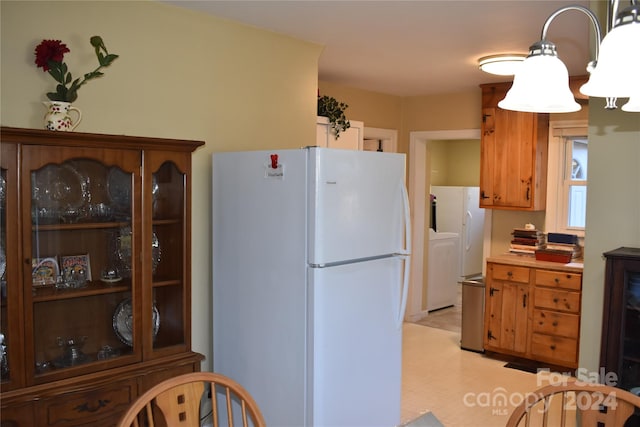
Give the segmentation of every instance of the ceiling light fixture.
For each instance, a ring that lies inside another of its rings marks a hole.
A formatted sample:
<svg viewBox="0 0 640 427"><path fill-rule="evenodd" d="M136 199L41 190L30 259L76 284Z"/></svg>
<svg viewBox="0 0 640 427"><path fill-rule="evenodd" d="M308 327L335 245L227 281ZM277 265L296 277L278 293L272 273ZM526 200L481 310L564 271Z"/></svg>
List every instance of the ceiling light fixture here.
<svg viewBox="0 0 640 427"><path fill-rule="evenodd" d="M612 29L603 40L600 25L595 14L583 6L573 5L560 8L549 16L543 26L541 40L531 46L529 54L515 75L513 84L506 96L498 105L504 109L529 112L558 113L578 111L581 107L575 100L569 86L568 69L558 57L555 45L546 39L547 31L553 19L565 11L576 10L584 13L590 18L596 34L595 59L587 65L587 70L590 74L590 80L580 88L580 92L588 96L607 98L607 109L616 109L616 98L633 98L621 108L625 111L640 111L640 84L637 76L640 75L640 56L637 52L640 35L640 9L635 0L631 0L631 6L626 8L616 15L619 0L609 0L615 18Z"/></svg>
<svg viewBox="0 0 640 427"><path fill-rule="evenodd" d="M526 57L526 54L515 54L499 54L482 57L478 59L478 65L481 70L488 73L498 75L514 75Z"/></svg>

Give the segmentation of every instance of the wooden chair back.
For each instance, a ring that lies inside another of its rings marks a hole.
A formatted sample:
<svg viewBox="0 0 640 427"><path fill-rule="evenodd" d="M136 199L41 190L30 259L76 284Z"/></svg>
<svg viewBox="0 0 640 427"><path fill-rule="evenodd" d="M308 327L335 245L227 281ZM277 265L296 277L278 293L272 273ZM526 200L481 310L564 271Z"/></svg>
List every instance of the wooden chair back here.
<svg viewBox="0 0 640 427"><path fill-rule="evenodd" d="M160 383L150 389L135 400L119 421L118 427L200 427L201 412L200 408L202 400L211 399L211 415L214 427L234 426L251 427L265 427L265 421L258 406L250 394L239 384L230 378L216 373L206 372L195 372L171 378Z"/></svg>
<svg viewBox="0 0 640 427"><path fill-rule="evenodd" d="M562 384L545 386L528 395L520 405L514 409L505 427L541 426L558 427L640 427L640 397L625 390L619 388L598 384L591 384L574 381L569 381Z"/></svg>

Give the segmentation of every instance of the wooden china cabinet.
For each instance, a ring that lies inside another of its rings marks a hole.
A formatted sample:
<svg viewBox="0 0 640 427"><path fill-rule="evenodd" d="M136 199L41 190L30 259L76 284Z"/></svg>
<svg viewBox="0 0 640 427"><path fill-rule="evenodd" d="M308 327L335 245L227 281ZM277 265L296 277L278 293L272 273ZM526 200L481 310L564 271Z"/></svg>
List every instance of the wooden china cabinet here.
<svg viewBox="0 0 640 427"><path fill-rule="evenodd" d="M203 356L191 351L191 154L204 142L24 129L2 127L0 137L0 253L2 361L0 414L2 426L113 426L133 399L163 379L184 373L199 371Z"/></svg>
<svg viewBox="0 0 640 427"><path fill-rule="evenodd" d="M600 365L608 373L615 373L617 377L617 387L629 390L640 387L640 248L622 247L603 254L606 260L604 291L604 305L600 360Z"/></svg>

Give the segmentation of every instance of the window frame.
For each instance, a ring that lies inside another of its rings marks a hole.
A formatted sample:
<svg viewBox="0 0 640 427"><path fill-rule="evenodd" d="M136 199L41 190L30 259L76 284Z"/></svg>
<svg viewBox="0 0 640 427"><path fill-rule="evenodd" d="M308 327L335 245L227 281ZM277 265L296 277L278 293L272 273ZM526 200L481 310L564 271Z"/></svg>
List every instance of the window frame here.
<svg viewBox="0 0 640 427"><path fill-rule="evenodd" d="M547 181L547 207L545 217L545 231L575 234L584 239L586 228L568 227L568 195L569 185L574 184L588 185L588 180L573 180L564 176L571 160L566 156L565 147L565 139L573 137L588 137L588 120L572 120L568 121L552 121L549 125L549 135Z"/></svg>

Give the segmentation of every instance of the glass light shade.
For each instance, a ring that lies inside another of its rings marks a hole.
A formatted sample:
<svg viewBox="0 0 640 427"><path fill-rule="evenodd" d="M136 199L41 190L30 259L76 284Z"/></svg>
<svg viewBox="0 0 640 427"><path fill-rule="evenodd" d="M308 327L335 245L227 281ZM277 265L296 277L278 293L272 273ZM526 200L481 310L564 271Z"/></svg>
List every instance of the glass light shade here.
<svg viewBox="0 0 640 427"><path fill-rule="evenodd" d="M498 103L499 107L504 109L527 112L554 113L574 112L580 110L581 106L576 102L570 89L568 71L563 62L556 55L533 55L526 58L514 78L514 83L504 99Z"/></svg>
<svg viewBox="0 0 640 427"><path fill-rule="evenodd" d="M580 88L580 92L588 96L597 97L625 98L633 95L640 83L640 57L638 53L640 36L640 23L634 22L615 27L607 34L601 43L596 67L591 73L589 80Z"/></svg>
<svg viewBox="0 0 640 427"><path fill-rule="evenodd" d="M640 93L636 95L629 98L628 102L621 107L622 110L626 112L640 112Z"/></svg>

